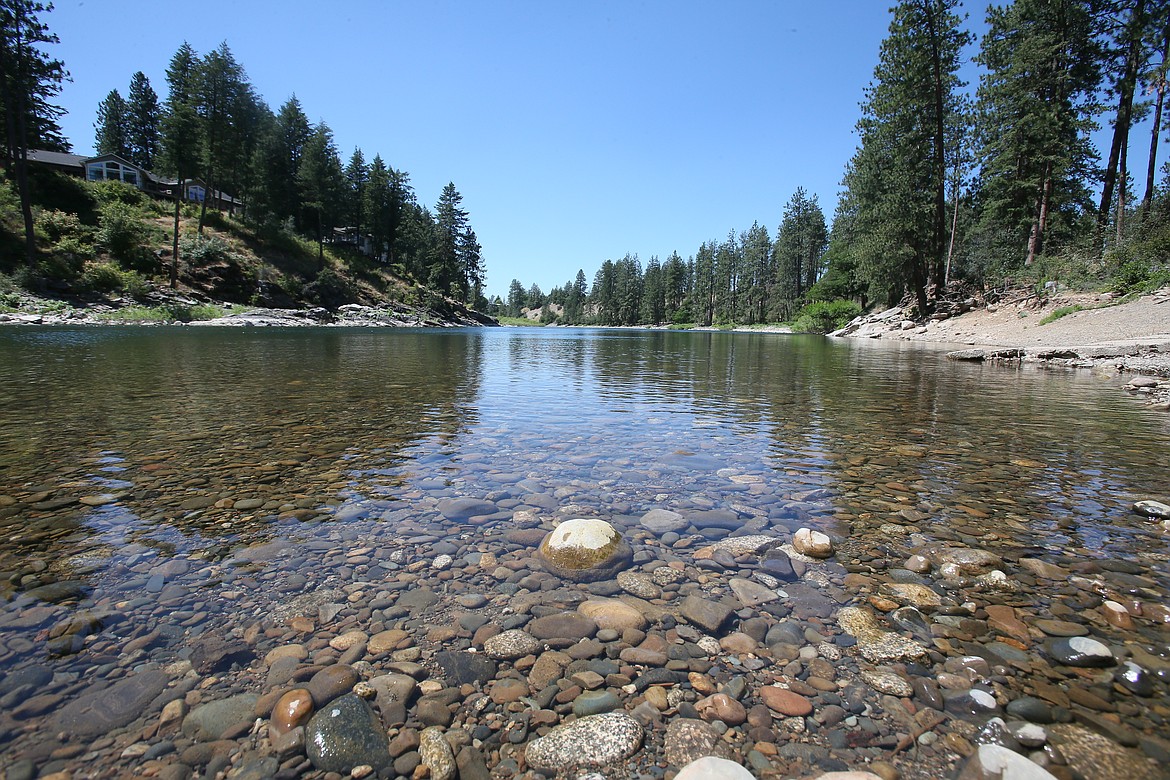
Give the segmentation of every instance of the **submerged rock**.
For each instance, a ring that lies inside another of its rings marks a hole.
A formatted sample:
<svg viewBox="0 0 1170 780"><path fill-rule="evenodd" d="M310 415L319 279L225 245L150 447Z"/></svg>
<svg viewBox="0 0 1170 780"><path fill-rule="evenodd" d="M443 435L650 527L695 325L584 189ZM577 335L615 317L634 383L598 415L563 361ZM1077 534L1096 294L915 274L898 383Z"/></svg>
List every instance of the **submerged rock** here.
<svg viewBox="0 0 1170 780"><path fill-rule="evenodd" d="M525 752L525 758L530 766L542 772L557 772L574 767L598 767L628 758L641 747L644 736L643 730L636 720L624 713L611 712L582 718L555 728L545 736L528 743Z"/></svg>
<svg viewBox="0 0 1170 780"><path fill-rule="evenodd" d="M600 519L579 518L566 521L546 535L537 552L537 557L548 571L565 579L576 582L589 582L613 578L620 571L632 564L633 555L629 545L612 525Z"/></svg>
<svg viewBox="0 0 1170 780"><path fill-rule="evenodd" d="M348 694L333 701L313 716L306 728L305 738L308 757L315 768L328 772L349 773L352 768L365 765L380 769L388 765L390 758L387 738L381 724L372 709L364 700L353 694Z"/></svg>

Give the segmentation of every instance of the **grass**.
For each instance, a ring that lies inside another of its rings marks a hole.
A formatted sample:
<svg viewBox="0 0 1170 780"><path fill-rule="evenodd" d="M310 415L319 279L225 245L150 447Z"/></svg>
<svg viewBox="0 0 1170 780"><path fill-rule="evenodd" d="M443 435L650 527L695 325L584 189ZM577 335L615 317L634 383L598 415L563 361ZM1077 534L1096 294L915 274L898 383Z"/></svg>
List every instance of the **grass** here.
<svg viewBox="0 0 1170 780"><path fill-rule="evenodd" d="M225 309L216 305L200 304L191 307L184 306L168 305L151 307L141 306L130 306L98 315L98 319L109 322L122 323L147 323L160 324L177 321L181 322L204 321L218 318L225 314Z"/></svg>
<svg viewBox="0 0 1170 780"><path fill-rule="evenodd" d="M535 321L522 317L499 316L497 318L501 325L514 326L543 326L539 321Z"/></svg>
<svg viewBox="0 0 1170 780"><path fill-rule="evenodd" d="M1060 319L1066 316L1086 309L1087 308L1079 304L1069 306L1061 307L1055 310L1040 320L1038 325L1044 325Z"/></svg>

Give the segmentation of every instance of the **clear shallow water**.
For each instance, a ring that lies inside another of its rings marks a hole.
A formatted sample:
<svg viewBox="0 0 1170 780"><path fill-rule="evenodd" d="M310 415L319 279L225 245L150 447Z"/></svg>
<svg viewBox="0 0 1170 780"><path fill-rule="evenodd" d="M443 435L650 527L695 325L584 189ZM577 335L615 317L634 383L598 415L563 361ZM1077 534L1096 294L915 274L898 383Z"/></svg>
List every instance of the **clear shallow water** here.
<svg viewBox="0 0 1170 780"><path fill-rule="evenodd" d="M779 521L816 517L838 533L908 506L920 506L938 523L973 520L1028 545L1084 548L1094 555L1132 555L1148 529L1125 518L1134 497L1170 495L1170 470L1165 468L1170 422L1118 392L1115 383L1088 375L949 362L941 351L784 335L539 329L440 331L103 328L47 329L0 329L0 494L49 493L40 501L106 495L100 507L74 503L45 510L7 507L0 561L10 573L29 552L68 556L68 543L84 545L115 527L158 538L189 554L219 538L241 543L280 534L275 517L295 507L361 518L426 497L467 496L516 503L537 492L608 515L638 514L650 506L728 508ZM213 506L190 507L199 500L263 500L246 513ZM826 488L829 499L793 507L793 491ZM21 538L30 518L56 533Z"/></svg>
<svg viewBox="0 0 1170 780"><path fill-rule="evenodd" d="M1165 604L1170 587L1167 535L1129 511L1135 498L1170 498L1170 420L1127 397L1115 381L1089 375L951 362L941 349L783 335L550 329L409 330L156 328L2 328L0 343L0 669L10 674L53 657L54 698L77 696L95 671L148 660L140 654L118 660L126 640L151 641L149 661L165 664L214 632L235 633L291 599L341 587L360 605L411 561L380 559L407 540L418 562L432 559L431 543L448 537L473 550L478 525L504 524L520 509L543 516L599 516L629 527L650 508L734 511L751 530L779 535L809 525L842 538L842 565L888 558L879 568L900 567L909 541L891 537L893 522L924 543L940 540L988 548L1007 558L1034 557L1141 566L1141 600ZM445 520L440 502L456 498L486 500L496 511L467 523ZM37 711L18 724L35 741Z"/></svg>

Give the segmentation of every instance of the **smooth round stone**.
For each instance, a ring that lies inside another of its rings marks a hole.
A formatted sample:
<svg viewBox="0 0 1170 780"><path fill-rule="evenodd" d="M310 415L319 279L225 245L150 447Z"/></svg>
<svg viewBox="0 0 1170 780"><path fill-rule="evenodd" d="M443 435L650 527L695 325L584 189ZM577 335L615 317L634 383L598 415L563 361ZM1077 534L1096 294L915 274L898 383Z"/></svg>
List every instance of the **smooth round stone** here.
<svg viewBox="0 0 1170 780"><path fill-rule="evenodd" d="M915 693L911 684L893 672L874 670L864 670L859 674L864 682L878 692L902 698L909 698Z"/></svg>
<svg viewBox="0 0 1170 780"><path fill-rule="evenodd" d="M655 508L645 513L638 522L641 526L655 535L662 536L668 533L684 531L690 523L679 513L659 508Z"/></svg>
<svg viewBox="0 0 1170 780"><path fill-rule="evenodd" d="M656 599L661 597L662 593L661 588L647 575L639 572L623 571L617 574L617 583L626 592L637 597L647 599Z"/></svg>
<svg viewBox="0 0 1170 780"><path fill-rule="evenodd" d="M484 651L489 657L499 660L514 660L539 652L542 646L540 641L525 631L518 629L512 629L491 637L484 642Z"/></svg>
<svg viewBox="0 0 1170 780"><path fill-rule="evenodd" d="M419 745L418 750L422 765L428 767L430 780L452 780L457 776L458 772L455 756L450 744L444 736L443 729L436 726L431 726L423 730L419 735Z"/></svg>
<svg viewBox="0 0 1170 780"><path fill-rule="evenodd" d="M695 705L695 709L704 720L710 721L719 720L730 726L737 726L747 720L747 713L745 707L740 703L726 694L717 693L700 700Z"/></svg>
<svg viewBox="0 0 1170 780"><path fill-rule="evenodd" d="M529 742L525 749L525 758L530 766L542 772L558 772L578 767L598 767L624 760L635 753L642 746L644 731L637 721L625 713L611 712L582 718L555 728L546 735Z"/></svg>
<svg viewBox="0 0 1170 780"><path fill-rule="evenodd" d="M684 766L675 777L675 780L755 780L755 776L740 764L732 761L714 756L704 756Z"/></svg>
<svg viewBox="0 0 1170 780"><path fill-rule="evenodd" d="M1170 505L1156 500L1142 500L1134 503L1133 508L1135 512L1149 518L1160 519L1170 519Z"/></svg>
<svg viewBox="0 0 1170 780"><path fill-rule="evenodd" d="M305 735L307 754L314 767L325 772L349 773L354 767L367 765L379 770L388 765L390 761L387 736L379 720L371 708L364 700L353 694L348 694L331 702L312 717L307 725Z"/></svg>
<svg viewBox="0 0 1170 780"><path fill-rule="evenodd" d="M339 651L345 651L368 640L368 636L365 632L358 630L353 630L345 633L331 639L329 643L330 647Z"/></svg>
<svg viewBox="0 0 1170 780"><path fill-rule="evenodd" d="M626 568L632 563L633 557L632 549L613 526L603 520L592 518L578 518L565 521L545 536L537 551L537 558L548 571L567 580L575 582L591 582L613 578L617 572Z"/></svg>
<svg viewBox="0 0 1170 780"><path fill-rule="evenodd" d="M238 695L206 703L194 708L184 719L182 729L184 734L198 741L217 741L227 729L252 720L255 706L259 697L254 694L238 694Z"/></svg>
<svg viewBox="0 0 1170 780"><path fill-rule="evenodd" d="M483 594L464 594L456 597L456 602L465 608L474 609L480 608L484 606L488 603L488 599Z"/></svg>
<svg viewBox="0 0 1170 780"><path fill-rule="evenodd" d="M1080 624L1067 621L1048 619L1041 619L1034 622L1034 626L1049 636L1058 637L1069 637L1084 636L1089 633L1088 629L1084 626Z"/></svg>
<svg viewBox="0 0 1170 780"><path fill-rule="evenodd" d="M671 719L667 725L664 740L664 751L668 763L677 766L684 766L703 757L717 754L721 746L720 733L715 727L704 721L692 718L681 717ZM651 688L646 692L661 691L661 688ZM770 725L771 719L770 713L766 719Z"/></svg>
<svg viewBox="0 0 1170 780"><path fill-rule="evenodd" d="M802 717L809 714L813 711L813 705L808 699L790 690L773 686L764 686L759 691L760 699L773 711L788 717Z"/></svg>
<svg viewBox="0 0 1170 780"><path fill-rule="evenodd" d="M1106 667L1115 664L1116 660L1109 648L1099 641L1083 636L1076 636L1066 638L1056 639L1049 643L1049 653L1057 662L1074 667Z"/></svg>
<svg viewBox="0 0 1170 780"><path fill-rule="evenodd" d="M806 528L801 528L793 535L793 548L799 553L814 558L822 559L830 557L834 554L834 546L829 536L821 532Z"/></svg>
<svg viewBox="0 0 1170 780"><path fill-rule="evenodd" d="M564 639L578 641L594 636L598 631L598 625L594 620L579 612L564 612L557 614L549 615L532 620L525 627L528 633L540 640Z"/></svg>
<svg viewBox="0 0 1170 780"><path fill-rule="evenodd" d="M343 695L352 691L354 685L361 679L358 673L353 667L343 664L333 664L314 674L305 687L311 693L314 702L318 708Z"/></svg>
<svg viewBox="0 0 1170 780"><path fill-rule="evenodd" d="M628 629L644 630L648 624L646 618L636 608L616 599L595 599L584 602L578 606L578 611L595 622L597 626L603 629L607 628L623 632Z"/></svg>
<svg viewBox="0 0 1170 780"><path fill-rule="evenodd" d="M392 651L401 643L411 635L408 632L400 629L389 629L375 634L368 640L367 647L367 653L371 656L377 656Z"/></svg>
<svg viewBox="0 0 1170 780"><path fill-rule="evenodd" d="M1053 713L1050 705L1043 701L1034 697L1022 697L1009 702L1006 708L1008 714L1026 721L1041 724L1053 723Z"/></svg>
<svg viewBox="0 0 1170 780"><path fill-rule="evenodd" d="M1142 666L1127 660L1115 676L1118 683L1138 696L1147 697L1152 696L1155 690L1152 677Z"/></svg>
<svg viewBox="0 0 1170 780"><path fill-rule="evenodd" d="M585 717L610 712L621 707L619 698L613 691L607 690L598 691L587 691L577 696L573 703L573 713L579 717Z"/></svg>
<svg viewBox="0 0 1170 780"><path fill-rule="evenodd" d="M272 710L269 727L270 732L277 736L284 734L299 726L305 725L313 712L313 698L307 689L299 688L287 692L281 696Z"/></svg>
<svg viewBox="0 0 1170 780"><path fill-rule="evenodd" d="M529 694L529 687L526 681L511 678L506 678L497 681L491 688L490 697L496 704L507 704L516 701Z"/></svg>
<svg viewBox="0 0 1170 780"><path fill-rule="evenodd" d="M1024 756L999 745L981 745L976 752L972 755L962 773L961 777L981 778L990 777L1005 780L1057 780L1052 774Z"/></svg>

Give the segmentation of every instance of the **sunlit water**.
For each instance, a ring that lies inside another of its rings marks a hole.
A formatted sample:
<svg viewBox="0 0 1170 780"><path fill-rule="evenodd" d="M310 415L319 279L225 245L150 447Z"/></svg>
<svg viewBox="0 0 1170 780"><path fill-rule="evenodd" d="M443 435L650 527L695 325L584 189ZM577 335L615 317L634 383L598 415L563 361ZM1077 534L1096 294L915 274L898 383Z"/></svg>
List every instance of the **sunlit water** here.
<svg viewBox="0 0 1170 780"><path fill-rule="evenodd" d="M679 511L732 510L762 532L782 534L812 524L880 557L889 520L911 509L920 535L985 545L1011 555L1057 553L1093 561L1139 562L1165 595L1169 586L1165 533L1129 510L1135 498L1170 498L1170 421L1119 391L1119 381L1087 373L950 362L939 349L772 334L556 329L395 330L391 329L0 328L0 667L11 669L54 655L67 656L71 674L82 676L111 619L100 614L86 629L67 628L72 610L116 608L122 621L141 608L151 621L180 623L193 633L233 619L235 609L258 610L227 563L251 545L286 540L303 546L298 554L250 558L249 575L267 566L285 569L283 591L310 590L323 574L318 553L345 541L377 548L405 521L441 538L445 525L435 506L443 498L487 499L499 511L475 522L504 522L518 509L548 516L571 504L576 514L629 519L657 506ZM378 560L339 573L376 579ZM150 575L172 557L195 565ZM43 590L65 581L67 594Z"/></svg>

